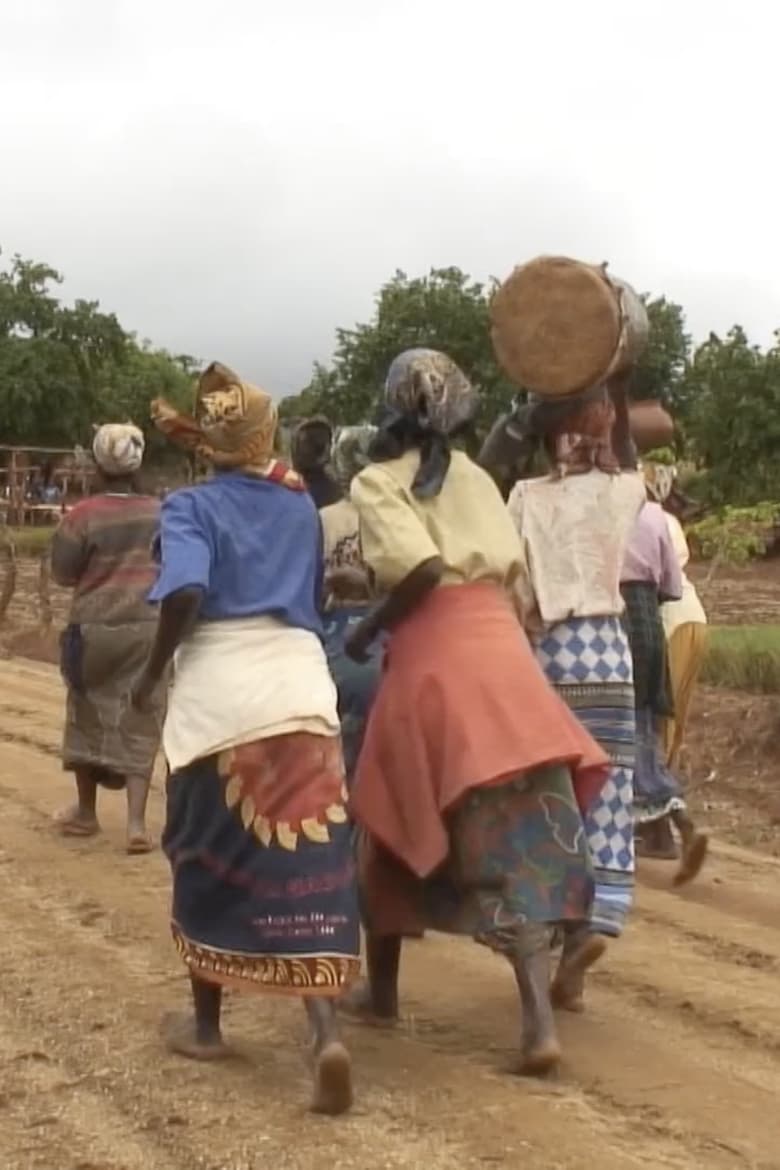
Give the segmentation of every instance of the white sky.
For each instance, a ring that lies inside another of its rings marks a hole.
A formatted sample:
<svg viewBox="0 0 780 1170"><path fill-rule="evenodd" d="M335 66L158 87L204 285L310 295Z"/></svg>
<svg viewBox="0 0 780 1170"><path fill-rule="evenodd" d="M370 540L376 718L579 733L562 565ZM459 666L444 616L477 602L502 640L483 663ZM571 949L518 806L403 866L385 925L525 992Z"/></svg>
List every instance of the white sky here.
<svg viewBox="0 0 780 1170"><path fill-rule="evenodd" d="M330 356L335 327L370 317L374 291L399 267L412 274L454 263L479 278L506 274L515 263L547 250L610 263L614 271L640 288L681 301L695 336L739 322L762 344L780 324L780 246L778 234L777 18L770 3L681 0L541 0L204 0L0 0L0 246L53 264L67 275L66 294L100 299L125 325L164 347L226 362L281 396L305 385L313 360Z"/></svg>

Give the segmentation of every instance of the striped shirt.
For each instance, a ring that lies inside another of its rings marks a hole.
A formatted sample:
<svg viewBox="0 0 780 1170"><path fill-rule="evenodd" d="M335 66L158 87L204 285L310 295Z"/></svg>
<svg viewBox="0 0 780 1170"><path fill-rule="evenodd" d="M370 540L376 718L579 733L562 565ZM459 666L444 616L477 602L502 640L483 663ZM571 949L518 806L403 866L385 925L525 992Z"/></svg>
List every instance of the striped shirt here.
<svg viewBox="0 0 780 1170"><path fill-rule="evenodd" d="M99 623L109 625L157 621L157 610L147 602L147 596L156 578L157 567L153 560L152 547L158 527L160 506L157 498L128 494L100 494L80 502L63 519L53 538L52 551L52 574L58 585L73 589L70 621L75 624Z"/></svg>

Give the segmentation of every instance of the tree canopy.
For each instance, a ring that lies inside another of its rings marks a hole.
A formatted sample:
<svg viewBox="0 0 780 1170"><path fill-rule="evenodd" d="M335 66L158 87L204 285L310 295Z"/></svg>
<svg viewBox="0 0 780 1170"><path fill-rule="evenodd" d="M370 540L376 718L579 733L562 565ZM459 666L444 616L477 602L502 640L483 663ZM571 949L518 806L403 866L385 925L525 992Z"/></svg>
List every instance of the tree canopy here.
<svg viewBox="0 0 780 1170"><path fill-rule="evenodd" d="M0 434L4 443L63 446L87 442L93 422L134 420L148 430L149 400L161 394L184 406L190 404L196 361L185 355L173 355L139 340L93 300L65 303L56 295L63 278L53 267L14 255L0 270ZM645 298L651 325L650 340L634 376L631 392L634 398L660 398L672 411L678 424L677 452L699 468L698 490L707 503L747 506L780 498L780 334L766 351L751 343L741 327L693 347L682 307L663 296ZM283 419L323 412L338 423L361 422L372 416L378 393L392 359L405 348L422 344L447 351L481 389L485 425L508 407L517 391L498 367L491 346L489 308L496 282L480 283L453 266L413 278L398 270L378 291L371 321L337 330L334 355L329 365L316 364L309 385L280 405Z"/></svg>
<svg viewBox="0 0 780 1170"><path fill-rule="evenodd" d="M284 400L283 411L287 416L324 412L347 424L369 417L391 360L404 349L422 345L446 351L481 389L484 419L491 419L508 406L519 390L504 376L495 359L490 336L490 301L498 282L480 283L472 280L458 268L433 269L426 276L411 278L400 270L378 291L372 321L337 330L335 351L330 367L317 363L310 384L297 396ZM651 323L651 339L636 375L632 395L639 398L660 397L672 404L679 400L690 340L686 332L682 308L664 299L645 298Z"/></svg>
<svg viewBox="0 0 780 1170"><path fill-rule="evenodd" d="M92 423L132 419L141 425L147 426L150 400L161 393L183 403L189 399L194 361L187 356L176 357L138 341L133 334L125 332L114 314L103 312L96 301L77 300L71 305L63 304L55 293L63 278L53 267L15 255L0 272L0 433L7 444L69 446L88 439Z"/></svg>
<svg viewBox="0 0 780 1170"><path fill-rule="evenodd" d="M684 309L664 296L643 295L650 321L650 339L634 374L629 393L636 400L658 398L670 408L678 425L677 453L688 457L704 470L698 485L707 502L752 504L769 498L780 499L780 463L775 454L780 448L780 342L765 352L749 343L744 331L736 326L723 342L714 336L694 349L686 326ZM282 416L289 418L322 412L338 423L360 422L372 417L380 388L392 359L405 348L422 344L448 352L482 390L483 423L488 423L510 404L517 391L499 369L491 346L489 308L496 282L484 284L472 280L458 268L433 269L424 277L410 277L399 270L378 292L371 321L337 330L335 351L330 365L316 364L311 381L300 394L282 402Z"/></svg>

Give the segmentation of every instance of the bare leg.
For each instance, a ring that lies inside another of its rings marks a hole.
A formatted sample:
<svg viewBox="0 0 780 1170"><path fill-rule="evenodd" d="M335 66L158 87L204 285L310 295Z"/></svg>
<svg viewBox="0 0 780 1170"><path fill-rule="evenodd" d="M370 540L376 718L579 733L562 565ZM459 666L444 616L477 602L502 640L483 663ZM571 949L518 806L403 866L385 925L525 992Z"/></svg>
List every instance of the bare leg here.
<svg viewBox="0 0 780 1170"><path fill-rule="evenodd" d="M366 938L367 979L359 982L339 1000L339 1005L345 1013L376 1024L387 1026L396 1023L399 1017L398 982L402 941L398 936L376 936L369 933Z"/></svg>
<svg viewBox="0 0 780 1170"><path fill-rule="evenodd" d="M682 858L680 866L674 878L673 885L678 886L691 882L698 875L707 856L709 842L707 835L697 831L693 822L684 809L678 809L671 813L671 818L679 831L682 842Z"/></svg>
<svg viewBox="0 0 780 1170"><path fill-rule="evenodd" d="M100 832L96 811L97 790L98 786L91 768L87 766L75 770L75 778L77 790L77 803L58 815L56 819L60 832L65 836L91 837Z"/></svg>
<svg viewBox="0 0 780 1170"><path fill-rule="evenodd" d="M305 1007L311 1029L314 1066L314 1090L311 1110L335 1116L346 1112L352 1103L351 1060L348 1052L339 1035L336 1005L332 1000L312 997L305 1000Z"/></svg>
<svg viewBox="0 0 780 1170"><path fill-rule="evenodd" d="M189 1058L204 1061L223 1059L230 1054L222 1039L220 1024L222 997L222 988L204 981L191 974L191 987L193 1000L194 1016L189 1016L173 1013L163 1018L162 1029L163 1038L170 1051Z"/></svg>
<svg viewBox="0 0 780 1170"><path fill-rule="evenodd" d="M150 784L150 778L139 776L128 776L126 780L126 793L128 814L127 825L127 852L133 854L141 854L150 852L152 848L152 843L146 828L145 817Z"/></svg>
<svg viewBox="0 0 780 1170"><path fill-rule="evenodd" d="M551 989L551 1001L554 1007L576 1013L584 1011L584 993L585 977L588 970L605 952L607 945L606 939L601 935L591 932L588 926L581 926L574 929L566 930L561 958Z"/></svg>
<svg viewBox="0 0 780 1170"><path fill-rule="evenodd" d="M539 939L529 938L524 945L533 947L532 953L517 954L513 962L513 966L522 1004L523 1022L522 1045L522 1056L518 1071L523 1074L542 1076L554 1070L560 1064L561 1052L556 1032L550 995L550 953L547 932L539 932Z"/></svg>

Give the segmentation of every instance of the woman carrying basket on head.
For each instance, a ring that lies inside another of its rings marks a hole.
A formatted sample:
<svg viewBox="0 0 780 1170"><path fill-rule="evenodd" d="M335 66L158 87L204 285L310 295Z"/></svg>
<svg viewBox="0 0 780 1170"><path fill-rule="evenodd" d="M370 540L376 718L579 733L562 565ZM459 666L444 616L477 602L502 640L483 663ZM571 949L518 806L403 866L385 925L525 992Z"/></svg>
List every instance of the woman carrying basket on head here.
<svg viewBox="0 0 780 1170"><path fill-rule="evenodd" d="M622 472L611 442L615 413L608 391L603 386L584 395L556 403L537 401L517 414L516 426L523 434L541 444L553 469L549 475L516 483L507 504L531 568L532 604L527 607L527 624L538 659L549 681L610 758L611 768L597 799L590 805L585 822L596 884L595 898L589 922L568 927L564 933L562 957L552 990L555 1005L574 1011L582 1010L585 972L604 953L606 939L621 935L633 897L634 869L633 826L634 704L631 651L621 623L620 573L630 533L644 499L643 481L635 471Z"/></svg>

